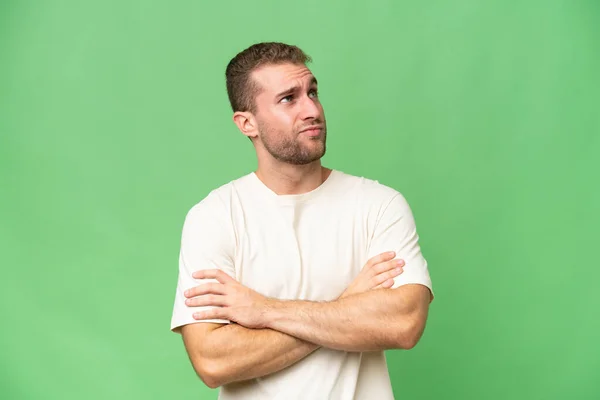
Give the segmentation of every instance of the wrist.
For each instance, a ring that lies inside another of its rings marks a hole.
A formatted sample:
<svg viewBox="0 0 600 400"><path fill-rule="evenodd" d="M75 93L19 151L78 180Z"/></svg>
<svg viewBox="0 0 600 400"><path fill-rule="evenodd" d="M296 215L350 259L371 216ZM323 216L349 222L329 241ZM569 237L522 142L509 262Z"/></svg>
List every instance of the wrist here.
<svg viewBox="0 0 600 400"><path fill-rule="evenodd" d="M266 328L272 329L273 322L276 321L279 314L279 310L281 306L282 301L277 299L271 298L267 298L264 306L262 316L261 314L262 320L262 325Z"/></svg>

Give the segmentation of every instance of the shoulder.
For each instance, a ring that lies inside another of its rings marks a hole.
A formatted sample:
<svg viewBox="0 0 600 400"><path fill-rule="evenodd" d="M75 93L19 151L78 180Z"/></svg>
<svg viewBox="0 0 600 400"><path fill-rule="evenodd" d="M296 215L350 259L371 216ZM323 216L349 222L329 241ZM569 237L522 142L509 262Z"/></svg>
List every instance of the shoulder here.
<svg viewBox="0 0 600 400"><path fill-rule="evenodd" d="M246 175L231 181L211 190L206 196L196 203L188 210L187 217L201 216L207 218L218 218L224 215L228 215L231 208L231 200L239 189L247 185L249 179L249 175Z"/></svg>
<svg viewBox="0 0 600 400"><path fill-rule="evenodd" d="M352 193L362 199L370 203L388 203L396 198L400 198L404 200L402 193L397 189L381 183L377 180L367 177L348 174L342 171L336 170L336 175L338 176L339 188L347 193Z"/></svg>
<svg viewBox="0 0 600 400"><path fill-rule="evenodd" d="M378 180L368 177L351 175L340 171L336 171L338 178L339 186L338 193L342 193L346 200L355 204L358 208L363 210L371 217L378 221L384 215L400 216L405 215L411 215L412 211L408 202L400 190L388 185L380 183Z"/></svg>

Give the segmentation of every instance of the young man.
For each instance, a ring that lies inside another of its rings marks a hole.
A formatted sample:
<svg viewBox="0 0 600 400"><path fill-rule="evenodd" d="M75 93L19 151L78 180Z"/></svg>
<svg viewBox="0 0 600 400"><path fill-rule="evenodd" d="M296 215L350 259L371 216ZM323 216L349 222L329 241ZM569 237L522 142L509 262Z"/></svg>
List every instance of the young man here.
<svg viewBox="0 0 600 400"><path fill-rule="evenodd" d="M258 170L217 188L189 211L184 223L179 264L179 276L171 329L182 334L186 350L198 375L210 387L221 387L220 399L378 399L394 399L383 349L412 349L422 335L433 294L427 264L420 250L414 219L408 204L399 192L378 182L322 167L320 160L326 149L326 119L318 96L317 81L306 65L311 59L298 48L280 43L259 43L245 50L231 60L226 71L227 89L237 127L254 145L258 161Z"/></svg>

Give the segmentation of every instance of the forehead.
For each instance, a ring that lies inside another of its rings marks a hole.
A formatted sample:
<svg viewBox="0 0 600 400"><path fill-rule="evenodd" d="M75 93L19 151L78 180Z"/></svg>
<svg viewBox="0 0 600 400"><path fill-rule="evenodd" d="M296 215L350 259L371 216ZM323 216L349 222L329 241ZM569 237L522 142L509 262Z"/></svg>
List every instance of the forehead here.
<svg viewBox="0 0 600 400"><path fill-rule="evenodd" d="M267 65L259 68L253 72L253 78L263 92L278 92L293 86L300 86L310 84L313 78L312 72L304 64L298 64L284 63L286 64Z"/></svg>

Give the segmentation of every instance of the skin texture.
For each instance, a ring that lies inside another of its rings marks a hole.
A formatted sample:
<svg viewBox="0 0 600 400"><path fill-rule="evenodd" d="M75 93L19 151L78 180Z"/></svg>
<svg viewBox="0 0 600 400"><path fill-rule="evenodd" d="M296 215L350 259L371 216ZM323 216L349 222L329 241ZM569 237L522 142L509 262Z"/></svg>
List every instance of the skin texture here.
<svg viewBox="0 0 600 400"><path fill-rule="evenodd" d="M198 279L213 278L219 282L197 286L186 293L191 314L196 306L211 305L220 307L193 316L197 320L217 318L227 319L235 323L227 325L204 323L185 325L181 330L187 352L198 375L210 388L267 375L292 365L322 346L347 351L362 351L413 347L419 339L425 326L430 298L429 289L420 285L406 285L392 290L393 278L403 272L393 254L384 253L370 260L340 298L330 302L284 301L267 298L244 286L219 270L196 271L193 276ZM255 99L255 112L235 112L232 119L242 134L251 139L257 155L257 177L274 192L281 195L306 193L315 189L327 179L332 170L323 167L320 160L326 151L327 126L323 107L319 100L316 79L305 65L285 63L261 66L250 75L260 89Z"/></svg>
<svg viewBox="0 0 600 400"><path fill-rule="evenodd" d="M296 194L308 192L319 186L328 176L330 171L322 168L320 160L326 150L326 118L318 96L315 78L309 69L303 65L287 64L265 65L251 74L260 89L255 101L257 112L234 112L233 120L244 135L251 138L256 151L258 164L256 174L263 183L277 194ZM303 131L310 127L316 127L321 129L311 132Z"/></svg>
<svg viewBox="0 0 600 400"><path fill-rule="evenodd" d="M212 309L194 314L194 319L227 319L251 329L271 328L319 345L338 350L349 351L374 351L394 348L409 349L415 346L424 329L427 315L427 307L431 299L429 289L421 285L405 285L397 289L369 291L330 302L286 301L268 298L240 284L220 270L203 270L193 275L200 279L216 279L220 283L203 285L203 295L189 303L198 306L219 306Z"/></svg>
<svg viewBox="0 0 600 400"><path fill-rule="evenodd" d="M253 329L237 324L228 325L209 323L201 323L182 326L181 331L188 354L196 372L208 387L214 388L228 383L242 381L271 374L297 362L321 346L269 328ZM369 260L358 275L340 297L340 299L347 298L371 290L391 288L394 278L402 273L403 261L394 259L394 252L376 256ZM208 284L195 287L186 292L187 304L191 307L211 299L203 295L212 292L220 292L226 288L223 284ZM235 288L242 291L254 292L230 278L229 282L237 284ZM230 277L220 271L223 280ZM201 276L200 271L194 276Z"/></svg>

